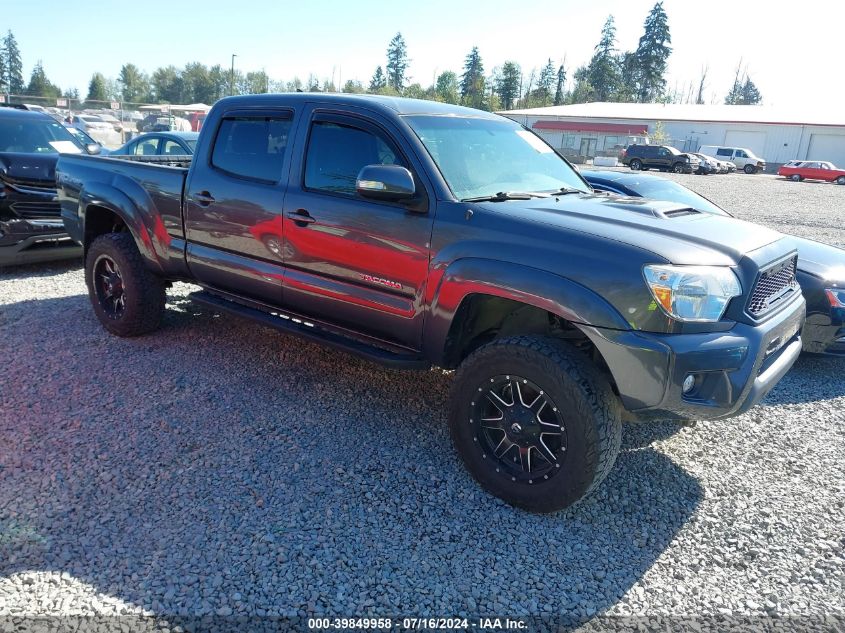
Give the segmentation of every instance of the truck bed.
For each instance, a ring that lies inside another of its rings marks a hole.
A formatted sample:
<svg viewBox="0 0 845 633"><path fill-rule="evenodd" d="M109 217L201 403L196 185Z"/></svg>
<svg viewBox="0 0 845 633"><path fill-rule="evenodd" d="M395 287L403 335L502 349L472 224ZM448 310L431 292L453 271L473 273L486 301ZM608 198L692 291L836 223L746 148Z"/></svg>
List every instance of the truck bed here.
<svg viewBox="0 0 845 633"><path fill-rule="evenodd" d="M133 223L129 228L138 235L150 233L150 252L159 251L151 257L168 260L171 241L185 239L182 218L182 198L191 156L94 156L62 154L55 169L62 219L69 234L75 241L83 242L84 219L80 213L80 199L100 198L116 195L131 202Z"/></svg>

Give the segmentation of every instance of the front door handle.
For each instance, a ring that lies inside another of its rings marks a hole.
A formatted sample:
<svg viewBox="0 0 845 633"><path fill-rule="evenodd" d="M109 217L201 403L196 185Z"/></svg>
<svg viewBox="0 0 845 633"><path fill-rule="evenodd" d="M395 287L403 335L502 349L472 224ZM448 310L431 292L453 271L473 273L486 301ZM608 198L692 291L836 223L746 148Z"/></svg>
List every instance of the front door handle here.
<svg viewBox="0 0 845 633"><path fill-rule="evenodd" d="M296 211L292 211L287 213L287 217L292 220L297 224L301 226L305 226L316 222L316 220L309 214L307 210L303 209L297 209Z"/></svg>
<svg viewBox="0 0 845 633"><path fill-rule="evenodd" d="M197 192L192 195L193 200L201 206L208 206L215 202L215 198L207 191L200 191L202 192Z"/></svg>

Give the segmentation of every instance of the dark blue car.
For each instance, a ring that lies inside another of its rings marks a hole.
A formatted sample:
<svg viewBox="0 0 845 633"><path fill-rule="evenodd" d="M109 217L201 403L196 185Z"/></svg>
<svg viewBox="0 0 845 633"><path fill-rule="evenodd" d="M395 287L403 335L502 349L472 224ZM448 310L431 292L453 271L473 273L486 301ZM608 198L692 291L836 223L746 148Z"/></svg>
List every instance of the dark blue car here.
<svg viewBox="0 0 845 633"><path fill-rule="evenodd" d="M845 250L808 239L792 236L799 254L797 276L807 303L807 320L802 334L803 346L806 352L845 356ZM704 197L673 181L657 176L640 173L592 170L581 170L581 174L595 190L628 197L639 197L676 202L706 212L724 215L730 214Z"/></svg>

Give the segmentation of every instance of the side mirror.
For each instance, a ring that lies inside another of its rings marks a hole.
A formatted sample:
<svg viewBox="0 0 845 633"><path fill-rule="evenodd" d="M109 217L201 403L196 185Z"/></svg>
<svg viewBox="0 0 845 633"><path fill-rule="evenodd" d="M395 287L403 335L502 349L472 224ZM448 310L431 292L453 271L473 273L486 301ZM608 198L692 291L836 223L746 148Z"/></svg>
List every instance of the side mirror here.
<svg viewBox="0 0 845 633"><path fill-rule="evenodd" d="M89 154L94 155L101 153L102 146L98 143L92 143L87 145L86 146L86 150Z"/></svg>
<svg viewBox="0 0 845 633"><path fill-rule="evenodd" d="M356 180L356 192L363 197L377 200L390 201L406 200L415 197L415 185L413 176L409 170L399 165L385 165L378 164L364 166L360 171Z"/></svg>

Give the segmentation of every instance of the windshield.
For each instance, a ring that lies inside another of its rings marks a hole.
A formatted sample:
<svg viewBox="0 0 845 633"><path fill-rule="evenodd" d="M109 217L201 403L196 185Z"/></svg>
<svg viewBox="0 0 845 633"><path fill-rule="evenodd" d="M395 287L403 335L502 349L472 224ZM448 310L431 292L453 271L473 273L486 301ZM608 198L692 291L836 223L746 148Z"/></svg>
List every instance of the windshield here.
<svg viewBox="0 0 845 633"><path fill-rule="evenodd" d="M657 179L638 182L635 190L645 198L674 202L688 206L699 211L723 215L729 214L705 198L679 184L668 180Z"/></svg>
<svg viewBox="0 0 845 633"><path fill-rule="evenodd" d="M85 145L67 131L64 126L50 118L18 119L9 118L0 120L0 152L35 153L82 153Z"/></svg>
<svg viewBox="0 0 845 633"><path fill-rule="evenodd" d="M432 157L455 196L460 199L494 195L500 192L556 192L563 188L589 192L588 187L576 172L549 146L535 135L511 120L448 116L416 115L406 119Z"/></svg>

